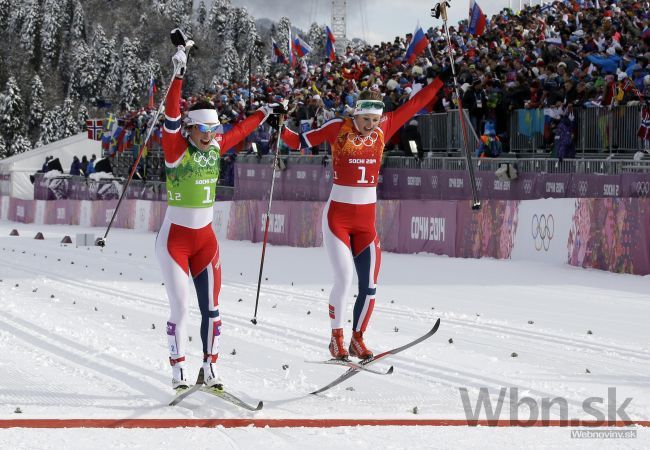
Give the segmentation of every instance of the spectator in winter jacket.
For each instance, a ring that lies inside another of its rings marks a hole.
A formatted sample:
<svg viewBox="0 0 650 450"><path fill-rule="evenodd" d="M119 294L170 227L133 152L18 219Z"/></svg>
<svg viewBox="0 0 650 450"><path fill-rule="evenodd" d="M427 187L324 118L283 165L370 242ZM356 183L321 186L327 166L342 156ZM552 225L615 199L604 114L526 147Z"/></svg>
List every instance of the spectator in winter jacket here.
<svg viewBox="0 0 650 450"><path fill-rule="evenodd" d="M421 160L424 156L424 151L423 149L421 136L418 129L418 121L414 119L409 122L402 130L400 136L400 143L399 148L407 155L413 155L410 145L411 140L415 143L417 154L417 158Z"/></svg>
<svg viewBox="0 0 650 450"><path fill-rule="evenodd" d="M81 174L81 163L78 157L74 155L73 160L73 161L70 168L70 175L75 176L80 176Z"/></svg>

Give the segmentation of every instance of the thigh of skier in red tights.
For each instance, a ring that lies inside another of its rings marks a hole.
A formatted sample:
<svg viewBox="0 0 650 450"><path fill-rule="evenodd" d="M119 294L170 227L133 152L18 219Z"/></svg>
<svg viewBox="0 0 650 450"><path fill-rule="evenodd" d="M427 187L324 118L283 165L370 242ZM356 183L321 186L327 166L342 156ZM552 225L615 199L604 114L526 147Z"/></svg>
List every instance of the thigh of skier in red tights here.
<svg viewBox="0 0 650 450"><path fill-rule="evenodd" d="M156 243L156 254L162 270L162 274L170 304L170 316L167 326L167 333L171 360L184 359L186 351L187 337L187 322L190 291L187 281L189 276L192 276L196 290L201 317L201 336L205 358L215 362L218 356L221 321L218 306L218 301L221 285L221 267L218 242L210 224L200 229L192 229L165 221L161 227Z"/></svg>
<svg viewBox="0 0 650 450"><path fill-rule="evenodd" d="M344 314L355 269L358 277L358 291L353 314L353 331L365 331L374 307L378 275L381 261L381 250L375 227L375 204L355 205L331 201L326 205L323 215L323 239L334 273L334 281L330 297L329 309L332 329L343 328L345 321Z"/></svg>

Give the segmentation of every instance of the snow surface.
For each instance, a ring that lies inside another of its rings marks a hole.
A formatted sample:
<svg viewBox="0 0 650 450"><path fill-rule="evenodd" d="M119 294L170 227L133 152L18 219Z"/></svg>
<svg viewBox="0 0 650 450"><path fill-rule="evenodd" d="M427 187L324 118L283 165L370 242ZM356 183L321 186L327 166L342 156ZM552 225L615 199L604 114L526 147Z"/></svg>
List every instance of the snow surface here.
<svg viewBox="0 0 650 450"><path fill-rule="evenodd" d="M365 340L373 350L381 350L401 345L426 332L440 316L441 328L433 338L373 367L396 367L393 375L360 374L318 397L307 393L326 384L345 370L341 367L310 364L304 361L328 358L329 321L327 309L331 271L323 248L302 249L272 246L267 249L257 326L251 325L262 244L222 240L223 286L219 304L223 322L219 369L227 388L247 401L265 400L264 410L253 414L199 392L176 407L166 406L172 397L165 331L168 305L154 253L155 233L112 229L105 249L59 244L64 235L92 233L100 237L105 230L79 227L27 225L0 220L0 419L267 418L466 419L459 388L467 388L473 403L482 387L489 388L494 405L501 387L519 387L519 395L537 399L563 397L569 404L569 418L594 419L582 411L582 402L589 397L607 397L609 387L615 387L619 406L627 396L634 398L625 410L633 420L650 420L650 278L520 261L456 259L431 255L383 254L377 305ZM214 429L0 429L0 448L159 448L170 444L183 447L268 448L326 448L355 445L364 448L650 448L650 431L638 427L636 440L579 440L570 438L571 428L379 427L236 429L219 427ZM192 305L188 362L191 372L198 371L201 358L198 306ZM510 419L507 396L500 419ZM522 405L519 418L527 419L528 409ZM20 237L8 236L14 227L20 231ZM32 239L41 230L46 240ZM558 419L557 409L551 409L551 419ZM349 298L349 318L354 299Z"/></svg>

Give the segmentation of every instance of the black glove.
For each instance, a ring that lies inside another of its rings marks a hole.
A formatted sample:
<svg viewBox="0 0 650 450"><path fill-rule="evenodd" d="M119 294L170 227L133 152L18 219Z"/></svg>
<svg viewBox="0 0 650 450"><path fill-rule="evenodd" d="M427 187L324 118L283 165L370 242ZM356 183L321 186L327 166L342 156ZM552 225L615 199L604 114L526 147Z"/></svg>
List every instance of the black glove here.
<svg viewBox="0 0 650 450"><path fill-rule="evenodd" d="M287 115L288 111L285 106L281 103L274 103L268 105L271 109L273 115Z"/></svg>
<svg viewBox="0 0 650 450"><path fill-rule="evenodd" d="M280 116L276 114L270 114L265 122L274 130L279 130L279 125L280 119L279 121Z"/></svg>
<svg viewBox="0 0 650 450"><path fill-rule="evenodd" d="M186 44L189 39L189 38L181 29L177 28L176 28L175 29L171 31L170 36L172 42L174 46L180 46L178 45L186 46Z"/></svg>

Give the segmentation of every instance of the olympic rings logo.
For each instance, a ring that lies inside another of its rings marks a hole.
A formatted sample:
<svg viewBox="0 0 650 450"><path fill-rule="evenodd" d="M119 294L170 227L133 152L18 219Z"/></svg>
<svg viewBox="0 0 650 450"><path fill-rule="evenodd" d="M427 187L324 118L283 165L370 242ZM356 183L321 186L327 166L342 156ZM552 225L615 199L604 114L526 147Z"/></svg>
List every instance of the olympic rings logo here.
<svg viewBox="0 0 650 450"><path fill-rule="evenodd" d="M588 182L586 181L580 181L578 184L578 188L579 194L581 197L585 197L587 195L588 187Z"/></svg>
<svg viewBox="0 0 650 450"><path fill-rule="evenodd" d="M527 194L531 194L532 190L533 184L532 180L524 180L524 192Z"/></svg>
<svg viewBox="0 0 650 450"><path fill-rule="evenodd" d="M431 177L431 184L433 189L436 190L438 187L438 176L435 176L435 175Z"/></svg>
<svg viewBox="0 0 650 450"><path fill-rule="evenodd" d="M194 153L193 158L198 165L203 168L209 165L209 166L214 167L218 160L219 160L219 156L217 154L214 150L210 150L207 157L201 152Z"/></svg>
<svg viewBox="0 0 650 450"><path fill-rule="evenodd" d="M476 179L476 186L478 191L482 191L482 178L478 177Z"/></svg>
<svg viewBox="0 0 650 450"><path fill-rule="evenodd" d="M554 219L552 213L547 216L543 214L541 215L534 214L532 218L531 229L531 234L534 241L535 249L540 252L543 248L546 252L549 250L551 241L554 235Z"/></svg>
<svg viewBox="0 0 650 450"><path fill-rule="evenodd" d="M647 197L650 193L650 182L637 182L636 185L636 191L638 196L641 197Z"/></svg>
<svg viewBox="0 0 650 450"><path fill-rule="evenodd" d="M369 147L373 146L379 138L378 132L374 131L367 136L362 136L357 134L349 133L346 139L355 146L359 146L363 145Z"/></svg>

